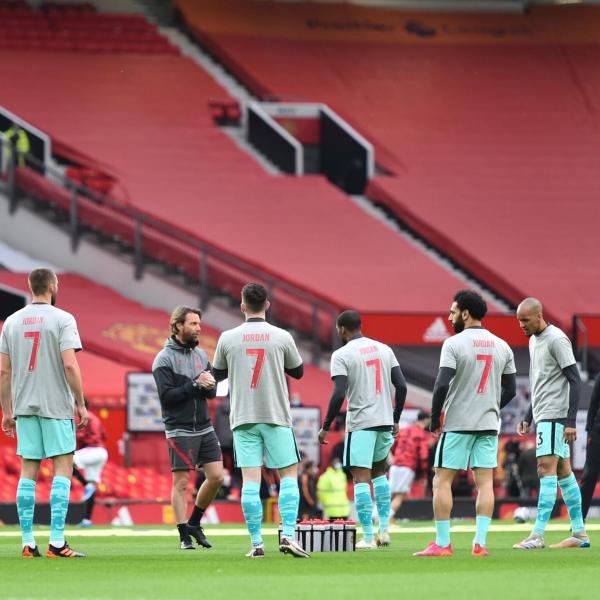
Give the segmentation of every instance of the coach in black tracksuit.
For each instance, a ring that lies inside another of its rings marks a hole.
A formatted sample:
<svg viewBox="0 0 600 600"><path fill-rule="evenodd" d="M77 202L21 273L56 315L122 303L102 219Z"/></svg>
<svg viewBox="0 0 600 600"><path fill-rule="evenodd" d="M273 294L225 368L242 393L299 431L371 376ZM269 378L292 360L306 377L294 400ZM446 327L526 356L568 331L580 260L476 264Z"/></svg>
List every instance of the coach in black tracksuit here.
<svg viewBox="0 0 600 600"><path fill-rule="evenodd" d="M580 487L582 498L582 510L583 518L585 519L589 510L598 478L600 473L600 373L596 379L592 393L589 406L586 425L586 430L588 434L586 453L586 460Z"/></svg>
<svg viewBox="0 0 600 600"><path fill-rule="evenodd" d="M159 395L173 475L172 505L180 537L180 548L186 550L195 548L190 537L195 537L198 544L207 548L211 547L200 525L201 518L223 482L223 463L220 445L211 423L207 400L216 396L216 383L210 372L210 365L207 354L198 347L201 325L201 310L180 306L173 311L170 322L172 334L156 357L152 368ZM190 472L202 466L207 477L198 491L193 511L188 521L186 521Z"/></svg>

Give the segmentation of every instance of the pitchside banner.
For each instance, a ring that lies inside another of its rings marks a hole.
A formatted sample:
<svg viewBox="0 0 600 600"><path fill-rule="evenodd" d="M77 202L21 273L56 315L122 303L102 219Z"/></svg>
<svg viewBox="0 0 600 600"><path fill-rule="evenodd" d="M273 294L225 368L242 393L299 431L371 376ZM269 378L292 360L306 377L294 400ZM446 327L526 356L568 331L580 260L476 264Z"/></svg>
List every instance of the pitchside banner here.
<svg viewBox="0 0 600 600"><path fill-rule="evenodd" d="M363 331L366 335L391 345L440 345L453 334L451 326L447 319L447 313L428 313L406 314L380 313L362 313ZM496 335L502 338L512 347L528 347L528 339L522 332L514 315L487 315L484 321L484 326Z"/></svg>
<svg viewBox="0 0 600 600"><path fill-rule="evenodd" d="M596 6L529 6L527 11L502 12L492 11L408 11L391 8L309 2L278 3L270 2L250 2L244 0L176 0L176 5L189 25L205 36L222 35L293 39L333 42L369 42L399 44L491 44L496 45L565 43L597 43L600 39L600 9ZM556 4L568 4L566 0ZM576 0L571 0L569 4L576 4Z"/></svg>

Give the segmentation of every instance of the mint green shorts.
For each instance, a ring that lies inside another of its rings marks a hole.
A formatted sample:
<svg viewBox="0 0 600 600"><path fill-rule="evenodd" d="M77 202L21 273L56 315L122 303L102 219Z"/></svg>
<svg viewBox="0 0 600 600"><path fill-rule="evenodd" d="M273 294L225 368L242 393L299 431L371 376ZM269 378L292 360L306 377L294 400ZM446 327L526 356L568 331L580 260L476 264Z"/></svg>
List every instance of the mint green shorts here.
<svg viewBox="0 0 600 600"><path fill-rule="evenodd" d="M434 466L456 470L464 470L468 468L497 468L498 440L498 435L451 432L443 432L440 437L436 449Z"/></svg>
<svg viewBox="0 0 600 600"><path fill-rule="evenodd" d="M541 422L536 425L536 457L551 455L557 456L563 459L570 458L570 449L568 444L564 439L564 425L554 422Z"/></svg>
<svg viewBox="0 0 600 600"><path fill-rule="evenodd" d="M261 467L264 460L267 467L273 469L279 469L296 464L301 460L292 428L271 424L246 424L236 427L233 432L235 464L238 468Z"/></svg>
<svg viewBox="0 0 600 600"><path fill-rule="evenodd" d="M380 462L386 458L393 444L394 439L390 431L366 430L358 430L345 433L344 456L344 467L372 468L374 463Z"/></svg>
<svg viewBox="0 0 600 600"><path fill-rule="evenodd" d="M38 460L73 453L76 448L76 439L74 423L73 419L56 419L34 416L17 416L16 421L17 445L17 454L25 459Z"/></svg>

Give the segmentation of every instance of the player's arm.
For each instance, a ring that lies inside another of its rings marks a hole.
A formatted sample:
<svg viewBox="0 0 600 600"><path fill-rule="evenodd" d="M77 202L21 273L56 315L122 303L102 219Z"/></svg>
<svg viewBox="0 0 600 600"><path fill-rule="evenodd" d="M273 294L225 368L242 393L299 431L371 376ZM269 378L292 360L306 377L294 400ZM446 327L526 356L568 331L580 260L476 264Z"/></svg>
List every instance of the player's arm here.
<svg viewBox="0 0 600 600"><path fill-rule="evenodd" d="M520 435L524 435L530 432L533 421L533 410L531 401L529 407L524 419L520 422L517 429L517 433Z"/></svg>
<svg viewBox="0 0 600 600"><path fill-rule="evenodd" d="M0 400L3 414L2 421L2 429L8 437L14 437L15 433L15 424L12 407L12 393L11 386L12 368L9 355L4 353L0 353Z"/></svg>
<svg viewBox="0 0 600 600"><path fill-rule="evenodd" d="M600 403L600 376L599 374L595 381L595 382L590 400L590 404L588 410L586 424L586 431L591 431L593 430L596 417Z"/></svg>
<svg viewBox="0 0 600 600"><path fill-rule="evenodd" d="M575 363L562 369L563 374L569 383L569 406L567 416L565 423L565 429L570 428L575 429L577 412L580 400L581 381L579 371ZM573 441L569 439L568 441Z"/></svg>
<svg viewBox="0 0 600 600"><path fill-rule="evenodd" d="M228 375L228 366L223 346L222 337L218 341L214 357L211 371L214 378L217 382L227 379Z"/></svg>
<svg viewBox="0 0 600 600"><path fill-rule="evenodd" d="M345 398L348 378L344 375L339 375L332 377L334 388L330 400L326 416L319 434L319 441L323 444L327 444L326 436L333 422L338 415L340 411Z"/></svg>
<svg viewBox="0 0 600 600"><path fill-rule="evenodd" d="M399 365L391 368L391 381L395 389L395 402L393 414L394 430L394 435L398 434L400 418L404 407L408 389L406 381Z"/></svg>
<svg viewBox="0 0 600 600"><path fill-rule="evenodd" d="M573 442L576 438L576 431L575 427L577 410L579 405L581 381L570 341L565 335L557 339L550 345L549 349L550 353L556 361L562 372L569 384L569 406L565 426L564 437L566 442Z"/></svg>
<svg viewBox="0 0 600 600"><path fill-rule="evenodd" d="M213 376L217 382L219 382L224 380L228 378L228 370L227 368L223 369L219 369L213 366L211 370Z"/></svg>
<svg viewBox="0 0 600 600"><path fill-rule="evenodd" d="M302 378L304 373L304 371L303 364L300 364L300 365L294 368L284 368L285 373L291 377L298 380Z"/></svg>
<svg viewBox="0 0 600 600"><path fill-rule="evenodd" d="M85 404L83 392L83 387L81 373L76 356L76 348L70 348L61 352L61 355L65 376L74 396L75 400L76 409L79 419L77 427L80 429L86 427L88 421L87 410Z"/></svg>
<svg viewBox="0 0 600 600"><path fill-rule="evenodd" d="M456 371L455 369L448 367L440 367L435 383L432 399L431 422L430 429L433 433L438 432L441 426L441 412L450 387L450 384L455 375Z"/></svg>
<svg viewBox="0 0 600 600"><path fill-rule="evenodd" d="M502 375L501 380L501 386L500 409L502 409L512 401L516 395L516 373L508 373Z"/></svg>
<svg viewBox="0 0 600 600"><path fill-rule="evenodd" d="M159 363L154 365L153 374L157 388L160 401L165 405L172 405L179 404L194 398L203 391L196 386L194 380L190 379L182 383L180 376L176 375L171 367L167 362L160 361Z"/></svg>
<svg viewBox="0 0 600 600"><path fill-rule="evenodd" d="M304 373L303 362L291 334L287 334L289 335L287 343L284 350L284 370L286 374L298 380L302 378Z"/></svg>
<svg viewBox="0 0 600 600"><path fill-rule="evenodd" d="M197 379L202 397L205 399L212 399L216 397L217 390L216 387L216 380L211 372L211 366L209 361L206 369Z"/></svg>

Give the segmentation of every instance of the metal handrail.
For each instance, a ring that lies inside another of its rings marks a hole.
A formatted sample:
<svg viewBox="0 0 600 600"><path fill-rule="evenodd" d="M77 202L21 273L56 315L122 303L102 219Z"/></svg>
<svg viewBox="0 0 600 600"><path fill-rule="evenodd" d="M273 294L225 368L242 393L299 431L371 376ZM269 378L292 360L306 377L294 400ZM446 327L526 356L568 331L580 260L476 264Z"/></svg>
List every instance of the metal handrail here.
<svg viewBox="0 0 600 600"><path fill-rule="evenodd" d="M205 239L188 234L185 230L173 224L168 224L137 209L119 202L109 196L91 189L83 184L68 179L61 170L52 165L46 164L30 154L25 156L26 166L51 176L51 180L71 194L70 219L70 231L73 252L77 250L80 235L79 202L82 197L133 221L133 249L135 260L135 278L141 278L144 270L143 229L147 228L164 235L197 251L199 261L198 278L201 290L200 301L204 309L208 303L208 261L210 257L228 266L248 274L250 279L256 278L264 282L270 294L278 289L304 302L311 307L313 358L313 362L317 363L321 352L319 313L326 313L331 315L333 322L340 308L336 303L305 288L285 281L276 274L223 250ZM17 196L16 163L12 147L8 153L7 186L11 212L15 211L18 200ZM332 348L336 345L335 331L332 327L331 338ZM2 146L10 143L0 138Z"/></svg>

